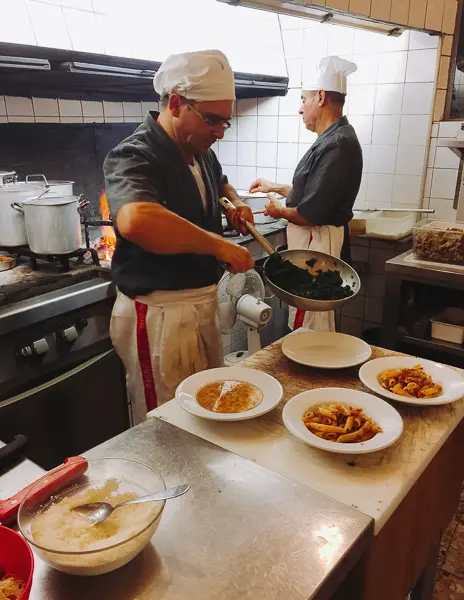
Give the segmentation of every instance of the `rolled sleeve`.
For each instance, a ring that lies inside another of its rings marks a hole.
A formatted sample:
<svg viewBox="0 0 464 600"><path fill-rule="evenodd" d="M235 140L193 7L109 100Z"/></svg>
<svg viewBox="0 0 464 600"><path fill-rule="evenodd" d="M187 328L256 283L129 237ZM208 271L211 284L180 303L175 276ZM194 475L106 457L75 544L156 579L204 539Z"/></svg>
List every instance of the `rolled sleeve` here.
<svg viewBox="0 0 464 600"><path fill-rule="evenodd" d="M330 225L338 211L342 199L344 182L346 182L346 168L341 147L335 144L326 148L316 160L305 185L303 196L297 207L298 214L312 224L317 226Z"/></svg>
<svg viewBox="0 0 464 600"><path fill-rule="evenodd" d="M160 191L156 185L154 165L142 150L134 146L116 147L109 153L105 160L103 168L104 172L106 193L113 218L122 205L131 202L152 202L164 204Z"/></svg>

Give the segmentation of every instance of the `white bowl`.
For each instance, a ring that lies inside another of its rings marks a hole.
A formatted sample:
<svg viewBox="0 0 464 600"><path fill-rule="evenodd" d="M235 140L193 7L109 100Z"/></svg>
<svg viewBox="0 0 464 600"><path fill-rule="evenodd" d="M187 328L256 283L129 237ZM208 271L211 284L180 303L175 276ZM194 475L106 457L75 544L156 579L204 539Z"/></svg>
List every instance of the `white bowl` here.
<svg viewBox="0 0 464 600"><path fill-rule="evenodd" d="M364 341L356 337L344 334L332 332L314 332L310 331L287 336L282 343L282 351L286 357L300 364L307 366L326 369L338 369L356 366L368 360L372 353L371 347Z"/></svg>
<svg viewBox="0 0 464 600"><path fill-rule="evenodd" d="M446 404L458 400L464 396L464 377L449 367L435 362L415 357L392 356L372 360L362 366L359 372L359 376L363 384L374 392L382 396L391 400L412 405L424 405L428 406ZM424 398L409 398L390 392L381 386L378 379L381 373L389 369L404 368L411 368L417 364L421 365L426 373L432 377L433 382L438 383L443 387L443 393L437 397L428 399Z"/></svg>
<svg viewBox="0 0 464 600"><path fill-rule="evenodd" d="M363 454L381 450L395 443L401 435L403 430L403 422L399 413L386 402L373 395L356 390L343 388L319 388L300 393L291 399L285 406L283 412L283 418L285 425L290 432L302 441L314 447L335 453L352 454ZM327 404L337 404L350 405L357 408L361 408L365 414L373 419L375 423L381 427L383 431L377 434L371 439L364 442L354 443L340 443L322 439L310 432L304 424L302 420L308 410Z"/></svg>
<svg viewBox="0 0 464 600"><path fill-rule="evenodd" d="M199 372L189 377L180 384L176 391L176 398L181 407L192 414L206 419L220 421L238 421L250 419L266 413L275 408L280 402L283 392L281 384L273 377L261 371L249 368L231 367L223 367ZM220 380L232 380L241 381L253 384L263 392L263 401L253 409L237 413L218 413L207 410L198 404L196 397L198 390L205 385Z"/></svg>

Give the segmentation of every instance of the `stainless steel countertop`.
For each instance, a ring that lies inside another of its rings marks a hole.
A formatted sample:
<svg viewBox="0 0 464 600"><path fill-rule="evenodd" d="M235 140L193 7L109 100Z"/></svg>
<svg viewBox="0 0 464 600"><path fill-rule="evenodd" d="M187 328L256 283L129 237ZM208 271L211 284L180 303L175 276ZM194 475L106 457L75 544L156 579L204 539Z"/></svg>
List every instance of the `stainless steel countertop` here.
<svg viewBox="0 0 464 600"><path fill-rule="evenodd" d="M157 419L152 419L89 451L87 457L113 456L139 459L155 467L164 477L168 486L188 481L193 487L186 495L168 502L158 530L149 546L132 562L115 572L95 578L72 577L53 570L37 559L31 600L159 600L291 600L328 599L372 541L372 520L358 512L242 458ZM39 474L38 467L26 460L0 480L0 497L8 497Z"/></svg>
<svg viewBox="0 0 464 600"><path fill-rule="evenodd" d="M392 259L388 260L385 264L385 271L405 279L419 280L427 283L452 287L456 289L464 289L464 273L451 270L445 262L439 267L432 265L428 266L420 264L405 261L404 259L412 254L412 249Z"/></svg>

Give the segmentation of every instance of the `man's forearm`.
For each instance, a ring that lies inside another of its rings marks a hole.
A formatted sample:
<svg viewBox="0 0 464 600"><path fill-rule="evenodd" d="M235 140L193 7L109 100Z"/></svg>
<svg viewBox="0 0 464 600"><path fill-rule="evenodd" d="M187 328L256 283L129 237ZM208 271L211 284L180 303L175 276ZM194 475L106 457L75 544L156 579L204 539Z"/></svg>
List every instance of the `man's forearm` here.
<svg viewBox="0 0 464 600"><path fill-rule="evenodd" d="M122 237L138 245L148 252L160 254L174 254L191 253L207 255L215 255L221 238L210 232L204 230L158 204L150 202L135 202L123 205L116 215L116 224L119 232Z"/></svg>
<svg viewBox="0 0 464 600"><path fill-rule="evenodd" d="M284 197L288 197L292 189L292 186L284 184L281 184L275 183L272 190L273 192L278 194Z"/></svg>
<svg viewBox="0 0 464 600"><path fill-rule="evenodd" d="M311 226L312 224L301 216L298 212L296 208L282 207L280 210L280 214L281 218L285 219L291 223L296 225L305 226Z"/></svg>
<svg viewBox="0 0 464 600"><path fill-rule="evenodd" d="M223 196L230 200L235 207L241 206L245 204L244 203L237 193L234 187L227 183L228 184L223 184L221 192Z"/></svg>

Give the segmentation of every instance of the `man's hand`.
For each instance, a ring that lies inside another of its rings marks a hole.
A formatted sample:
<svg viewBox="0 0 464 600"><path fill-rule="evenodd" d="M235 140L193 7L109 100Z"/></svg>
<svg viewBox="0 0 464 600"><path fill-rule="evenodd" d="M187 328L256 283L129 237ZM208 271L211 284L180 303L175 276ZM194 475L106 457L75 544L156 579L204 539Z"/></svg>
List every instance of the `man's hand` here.
<svg viewBox="0 0 464 600"><path fill-rule="evenodd" d="M252 183L249 189L249 193L254 193L258 192L265 193L269 193L276 190L275 189L276 184L270 181L263 178L259 178Z"/></svg>
<svg viewBox="0 0 464 600"><path fill-rule="evenodd" d="M227 219L230 227L243 234L247 233L246 221L250 222L254 225L254 218L251 210L249 206L243 204L233 208L227 209L226 214Z"/></svg>
<svg viewBox="0 0 464 600"><path fill-rule="evenodd" d="M279 219L282 218L282 206L279 200L270 194L266 194L269 201L265 208L265 215L270 216L275 219Z"/></svg>
<svg viewBox="0 0 464 600"><path fill-rule="evenodd" d="M227 269L233 274L247 271L253 268L254 263L250 253L247 249L232 242L224 239L218 239L218 243L217 250L215 254L216 257L219 261L227 264Z"/></svg>

